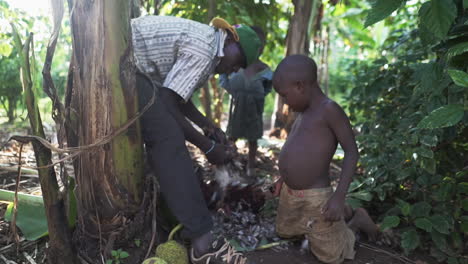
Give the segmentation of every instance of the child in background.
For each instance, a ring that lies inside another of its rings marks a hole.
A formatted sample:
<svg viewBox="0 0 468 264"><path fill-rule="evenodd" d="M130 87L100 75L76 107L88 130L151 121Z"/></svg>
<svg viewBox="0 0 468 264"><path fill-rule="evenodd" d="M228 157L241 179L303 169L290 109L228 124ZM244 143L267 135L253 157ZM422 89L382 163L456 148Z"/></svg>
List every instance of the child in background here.
<svg viewBox="0 0 468 264"><path fill-rule="evenodd" d="M272 84L271 82L273 73L269 67L259 59L248 67L230 75L224 74L220 76L220 84L231 96L231 100L228 125L227 128L227 134L231 140L236 141L241 138L248 139L249 150L247 168L247 175L252 177L255 167L255 162L258 145L256 141L263 136L263 120L264 102L265 98L272 89ZM261 28L253 26L251 28L257 33L262 43L259 53L259 57L263 51L265 43L265 34Z"/></svg>
<svg viewBox="0 0 468 264"><path fill-rule="evenodd" d="M360 231L366 233L370 239L374 239L378 232L378 228L363 208L359 208L354 211L350 207L345 205L346 194L355 171L358 158L358 152L352 129L347 116L340 106L322 93L317 81L317 66L313 60L303 55L293 55L287 57L278 65L273 78L273 84L276 91L294 111L299 113L297 118L279 156L279 168L281 177L276 189L276 194L280 193L280 198L276 226L278 234L283 237L291 237L304 234L308 240L312 253L321 261L327 263L341 263L345 259L354 259L355 232ZM339 142L345 153L340 181L335 191L330 187L329 166Z"/></svg>

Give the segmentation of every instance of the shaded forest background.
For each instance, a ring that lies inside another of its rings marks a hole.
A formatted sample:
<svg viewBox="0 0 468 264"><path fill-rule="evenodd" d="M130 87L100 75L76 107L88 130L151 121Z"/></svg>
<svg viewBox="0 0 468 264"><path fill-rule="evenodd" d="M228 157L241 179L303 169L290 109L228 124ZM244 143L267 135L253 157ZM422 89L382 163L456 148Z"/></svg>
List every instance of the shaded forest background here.
<svg viewBox="0 0 468 264"><path fill-rule="evenodd" d="M425 250L441 262L454 263L467 263L468 235L468 13L468 0L435 0L309 1L305 0L171 1L146 0L141 2L141 15L152 14L179 16L207 23L215 16L219 16L234 24L241 23L261 26L267 34L267 44L261 59L274 69L286 54L301 53L310 55L318 63L320 84L326 94L346 108L356 132L361 156L358 173L352 185L348 201L355 206L366 206L378 215L384 229L391 228L399 231L402 250L407 254L417 249ZM32 15L10 7L9 1L0 0L0 124L2 130L14 131L29 127L20 74L20 51L15 48L12 29L9 23L13 21L23 39L31 32L35 34L31 67L33 91L46 127L53 127L52 103L43 90L41 71L52 26L50 14ZM51 70L51 74L61 100L65 97L72 43L70 20L66 11ZM229 99L214 78L206 86L198 91L193 98L197 106L214 120L222 125L225 120ZM272 127L278 126L286 131L276 136L287 134L287 124L293 117L273 92L266 99L264 120Z"/></svg>

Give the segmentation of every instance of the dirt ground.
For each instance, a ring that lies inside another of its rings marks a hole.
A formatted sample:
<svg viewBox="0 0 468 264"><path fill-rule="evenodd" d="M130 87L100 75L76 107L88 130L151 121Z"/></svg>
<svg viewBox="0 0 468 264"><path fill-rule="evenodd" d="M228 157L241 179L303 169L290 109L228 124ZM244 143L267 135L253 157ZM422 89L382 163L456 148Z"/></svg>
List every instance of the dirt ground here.
<svg viewBox="0 0 468 264"><path fill-rule="evenodd" d="M19 245L12 242L9 222L5 221L3 217L6 205L0 203L0 263L13 264L18 263L33 264L46 263L45 251L48 239L44 238L37 241L25 241L20 232ZM364 263L368 264L379 263L415 263L420 264L437 262L426 256L429 254L419 253L405 258L397 246L389 247L379 246L375 244L368 244L363 241L356 244L357 255L355 259L344 263ZM287 263L294 264L319 263L311 253L305 250L301 250L299 244L291 244L287 247L250 251L246 255L256 263L281 264ZM277 174L276 161L281 141L273 141L263 140L260 144L258 163L256 174L261 183L266 186L272 182ZM12 142L0 149L0 189L14 190L15 188L19 146ZM37 173L33 170L24 170L21 179L19 191L30 194L41 195ZM194 160L203 176L214 173L207 168L206 160L191 147L191 153ZM31 146L26 146L23 151L22 165L34 165L34 156ZM2 129L0 133L0 148L12 133ZM331 167L330 174L335 178L340 172L339 161ZM245 163L247 149L240 143L239 150L242 154L240 160ZM125 263L133 263L131 260Z"/></svg>
<svg viewBox="0 0 468 264"><path fill-rule="evenodd" d="M387 264L416 263L420 264L427 263L438 263L431 259L425 258L423 254L418 254L409 259L401 259L402 257L398 252L394 252L390 249L370 249L361 244L356 244L356 255L354 260L347 260L343 263L366 264L378 264L383 263ZM300 251L298 247L293 247L286 250L279 251L275 250L269 250L250 252L247 256L258 264L264 263L273 264L321 264L311 253L307 252L305 253ZM414 261L410 259L416 259ZM380 250L382 251L375 251Z"/></svg>

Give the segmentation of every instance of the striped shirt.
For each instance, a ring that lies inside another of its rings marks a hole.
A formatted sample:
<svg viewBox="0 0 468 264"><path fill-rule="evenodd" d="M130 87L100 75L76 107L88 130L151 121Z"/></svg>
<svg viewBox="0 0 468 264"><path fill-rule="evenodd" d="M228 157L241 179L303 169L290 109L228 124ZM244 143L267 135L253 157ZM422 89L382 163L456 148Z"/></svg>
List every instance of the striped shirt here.
<svg viewBox="0 0 468 264"><path fill-rule="evenodd" d="M195 90L203 85L214 72L215 68L223 54L222 54L226 33L218 30L210 26L186 19L174 17L154 16L146 16L131 20L132 31L132 37L134 52L137 68L150 77L156 86L169 88L182 97L185 101L189 100Z"/></svg>

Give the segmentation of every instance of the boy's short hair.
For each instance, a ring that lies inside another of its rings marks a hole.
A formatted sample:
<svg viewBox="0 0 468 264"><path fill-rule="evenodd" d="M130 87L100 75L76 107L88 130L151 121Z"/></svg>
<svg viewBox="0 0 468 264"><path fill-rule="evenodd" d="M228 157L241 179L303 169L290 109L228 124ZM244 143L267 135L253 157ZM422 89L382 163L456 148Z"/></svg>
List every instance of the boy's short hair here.
<svg viewBox="0 0 468 264"><path fill-rule="evenodd" d="M296 54L294 55L290 55L286 57L280 62L275 71L275 75L279 74L283 74L286 72L289 79L293 79L296 81L307 81L313 83L317 81L317 65L313 59L304 55Z"/></svg>

